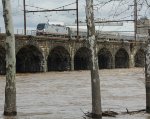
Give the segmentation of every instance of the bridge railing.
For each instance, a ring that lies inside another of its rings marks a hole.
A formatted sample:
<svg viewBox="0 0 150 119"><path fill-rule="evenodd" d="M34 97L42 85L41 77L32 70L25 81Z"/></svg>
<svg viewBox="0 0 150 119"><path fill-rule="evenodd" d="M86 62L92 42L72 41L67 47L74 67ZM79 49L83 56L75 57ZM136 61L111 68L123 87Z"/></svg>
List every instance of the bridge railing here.
<svg viewBox="0 0 150 119"><path fill-rule="evenodd" d="M134 37L135 39L134 34L123 34L115 33L105 32L101 32L99 33L98 34L98 39L101 40L107 41L112 40L116 40L127 41L131 41L135 40ZM136 38L137 37L136 41L137 40L138 41L147 41L148 37L147 35L137 34Z"/></svg>
<svg viewBox="0 0 150 119"><path fill-rule="evenodd" d="M36 34L36 30L27 30L26 33L26 35L31 35L35 36ZM25 35L24 34L24 29L15 29L14 33L17 34Z"/></svg>
<svg viewBox="0 0 150 119"><path fill-rule="evenodd" d="M17 34L24 35L24 29L14 29L14 34ZM26 33L27 35L31 35L35 36L36 34L36 30L27 30ZM1 27L0 28L0 33L5 33L5 28Z"/></svg>

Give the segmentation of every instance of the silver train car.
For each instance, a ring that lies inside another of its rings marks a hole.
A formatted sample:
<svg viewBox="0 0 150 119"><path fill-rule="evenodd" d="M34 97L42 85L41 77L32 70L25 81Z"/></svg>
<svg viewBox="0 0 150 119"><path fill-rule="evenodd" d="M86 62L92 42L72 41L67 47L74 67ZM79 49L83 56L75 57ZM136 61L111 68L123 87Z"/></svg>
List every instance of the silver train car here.
<svg viewBox="0 0 150 119"><path fill-rule="evenodd" d="M72 28L64 26L62 23L40 23L37 25L36 34L37 36L41 36L56 37L71 38L76 38L77 36L77 30L76 28ZM87 31L84 29L85 30L81 29L80 28L79 37L82 38L80 37L85 38L87 35Z"/></svg>
<svg viewBox="0 0 150 119"><path fill-rule="evenodd" d="M36 35L42 35L55 36L59 36L57 35L62 36L67 36L68 34L68 28L60 24L55 24L43 23L39 23L37 26Z"/></svg>

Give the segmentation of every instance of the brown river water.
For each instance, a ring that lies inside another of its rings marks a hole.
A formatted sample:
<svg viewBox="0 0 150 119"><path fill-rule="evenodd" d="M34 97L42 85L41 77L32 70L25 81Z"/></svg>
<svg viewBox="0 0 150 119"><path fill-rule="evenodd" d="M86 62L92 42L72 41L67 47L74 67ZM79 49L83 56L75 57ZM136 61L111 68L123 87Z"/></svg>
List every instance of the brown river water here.
<svg viewBox="0 0 150 119"><path fill-rule="evenodd" d="M81 116L84 116L83 112L91 112L91 86L90 71L74 71L72 72L55 72L39 73L29 74L31 73L23 74L17 74L16 77L17 99L17 108L18 116L14 117L3 117L4 103L5 76L0 76L0 119L85 119ZM126 107L130 111L145 109L145 87L144 68L133 68L129 69L119 69L103 70L99 70L101 85L102 107L103 112L108 110L115 111L119 113L126 112ZM144 112L130 115L128 114L119 114L115 119L150 119L150 115ZM113 119L113 117L103 117L103 119Z"/></svg>

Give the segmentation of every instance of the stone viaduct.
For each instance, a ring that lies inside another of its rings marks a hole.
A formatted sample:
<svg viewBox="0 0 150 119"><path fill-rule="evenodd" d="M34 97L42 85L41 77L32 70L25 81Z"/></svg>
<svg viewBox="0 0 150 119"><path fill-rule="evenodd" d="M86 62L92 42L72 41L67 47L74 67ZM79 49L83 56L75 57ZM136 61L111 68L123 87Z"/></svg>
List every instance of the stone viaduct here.
<svg viewBox="0 0 150 119"><path fill-rule="evenodd" d="M77 70L88 70L89 68L89 53L90 51L87 44L86 40L84 39L79 40L66 38L53 37L31 36L17 35L15 36L16 40L16 71L19 72L37 72L56 71ZM105 40L100 38L98 38L97 43L97 52L99 67L99 69L123 68L138 67L143 67L145 62L145 42L143 41L134 42L133 40L128 41L113 39L109 39ZM5 57L5 34L0 34L0 74L5 74L5 62L6 64Z"/></svg>

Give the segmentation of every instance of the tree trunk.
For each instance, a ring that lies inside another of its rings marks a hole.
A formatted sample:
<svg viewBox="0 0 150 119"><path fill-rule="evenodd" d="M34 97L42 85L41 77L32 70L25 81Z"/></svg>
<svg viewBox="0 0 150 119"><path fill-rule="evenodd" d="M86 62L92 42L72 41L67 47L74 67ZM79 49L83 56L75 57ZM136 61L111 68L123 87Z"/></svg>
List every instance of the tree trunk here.
<svg viewBox="0 0 150 119"><path fill-rule="evenodd" d="M100 119L102 118L101 100L100 89L100 82L98 70L98 63L97 52L96 45L95 30L94 21L93 4L93 0L86 0L86 14L87 26L88 44L90 48L91 53L90 54L90 61L91 65L90 63L91 75L91 80L92 96L92 117L94 117Z"/></svg>
<svg viewBox="0 0 150 119"><path fill-rule="evenodd" d="M4 111L4 115L9 116L13 116L17 114L16 107L16 94L15 77L16 70L15 67L16 63L15 54L15 42L14 31L12 18L11 7L11 1L9 0L2 0L3 6L3 14L5 23L6 35L6 40L5 44L6 52L6 79L5 96L5 102Z"/></svg>
<svg viewBox="0 0 150 119"><path fill-rule="evenodd" d="M145 63L146 61L145 68L145 76L146 82L145 80L146 84L145 82L146 92L146 112L149 113L150 113L150 39L148 39L146 52L146 56L145 61L146 59Z"/></svg>

